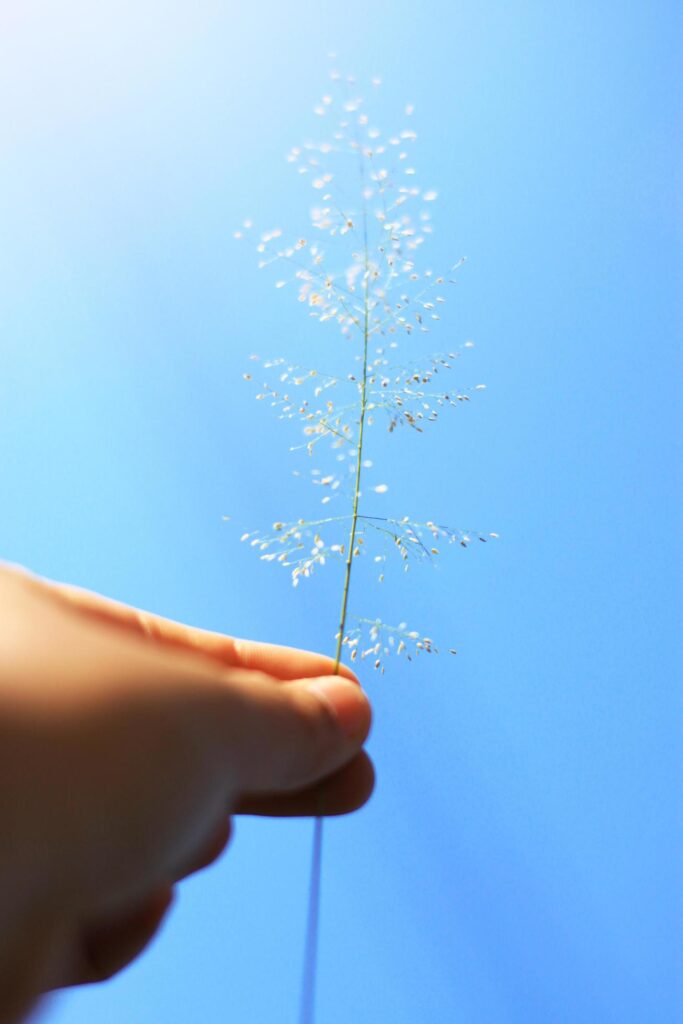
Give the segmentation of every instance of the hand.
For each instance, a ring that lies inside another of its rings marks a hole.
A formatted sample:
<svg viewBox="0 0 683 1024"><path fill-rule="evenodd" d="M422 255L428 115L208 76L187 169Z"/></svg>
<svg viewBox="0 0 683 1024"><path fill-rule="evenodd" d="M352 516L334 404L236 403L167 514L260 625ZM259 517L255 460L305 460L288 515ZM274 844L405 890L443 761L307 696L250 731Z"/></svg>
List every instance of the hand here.
<svg viewBox="0 0 683 1024"><path fill-rule="evenodd" d="M229 842L231 812L274 815L338 814L354 810L368 800L373 784L372 764L361 749L370 728L370 707L353 674L343 666L335 677L330 658L304 651L243 641L177 624L75 588L52 583L6 565L0 568L0 819L6 839L0 840L0 1022L17 1020L41 990L107 978L134 959L154 935L171 900L174 882L214 861Z"/></svg>

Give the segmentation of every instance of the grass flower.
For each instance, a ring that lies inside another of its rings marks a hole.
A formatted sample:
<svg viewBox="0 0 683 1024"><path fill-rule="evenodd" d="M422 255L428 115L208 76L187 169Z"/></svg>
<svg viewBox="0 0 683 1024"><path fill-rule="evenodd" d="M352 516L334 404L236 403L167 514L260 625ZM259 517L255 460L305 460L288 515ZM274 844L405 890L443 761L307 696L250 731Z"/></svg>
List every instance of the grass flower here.
<svg viewBox="0 0 683 1024"><path fill-rule="evenodd" d="M341 609L334 643L337 668L344 648L363 633L371 619L361 616L349 624L353 563L380 547L398 557L406 570L417 560L433 561L441 553L436 541L467 547L472 539L486 541L485 535L448 526L412 523L406 516L377 516L375 504L362 500L366 477L368 495L386 496L391 484L373 476L373 462L366 457L370 428L382 425L391 433L403 426L422 433L448 409L467 403L484 384L463 387L451 381L456 363L473 344L470 340L449 351L427 354L414 341L437 326L464 258L442 273L420 268L420 253L432 229L432 206L439 196L435 188L419 186L414 156L417 133L412 127L413 105L405 106L403 126L387 135L375 125L370 105L357 93L355 81L333 71L330 88L313 109L328 127L322 140L292 147L285 159L309 180L313 195L308 227L287 242L279 226L258 232L250 219L234 235L255 247L260 269L273 271L275 289L291 289L308 315L339 334L346 345L347 371L334 374L289 362L284 356L261 360L255 356L261 382L255 398L270 405L282 419L299 421L302 441L293 447L316 460L308 475L322 505L341 514L307 518L244 534L261 559L287 568L295 587L325 566L341 563ZM387 655L436 651L432 643L410 644L405 639L381 645L372 664L383 671ZM399 627L381 624L389 639L399 635ZM256 368L244 378L254 382Z"/></svg>

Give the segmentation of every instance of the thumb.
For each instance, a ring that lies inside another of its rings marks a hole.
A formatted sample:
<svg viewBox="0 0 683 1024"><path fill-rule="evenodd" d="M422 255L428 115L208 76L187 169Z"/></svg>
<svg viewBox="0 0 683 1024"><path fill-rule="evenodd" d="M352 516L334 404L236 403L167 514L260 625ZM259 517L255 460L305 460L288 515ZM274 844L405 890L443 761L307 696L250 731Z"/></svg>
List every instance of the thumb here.
<svg viewBox="0 0 683 1024"><path fill-rule="evenodd" d="M303 788L334 772L353 759L360 750L370 730L371 708L367 698L359 685L337 676L306 679L284 684L259 673L251 672L246 680L230 687L232 700L223 721L222 738L230 772L242 794L284 792Z"/></svg>

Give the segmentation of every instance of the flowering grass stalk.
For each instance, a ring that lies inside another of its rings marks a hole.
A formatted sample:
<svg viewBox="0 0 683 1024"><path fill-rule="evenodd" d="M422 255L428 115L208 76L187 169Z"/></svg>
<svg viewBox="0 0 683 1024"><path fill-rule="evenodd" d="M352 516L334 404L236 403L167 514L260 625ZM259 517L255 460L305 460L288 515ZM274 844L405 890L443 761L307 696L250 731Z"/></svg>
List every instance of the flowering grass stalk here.
<svg viewBox="0 0 683 1024"><path fill-rule="evenodd" d="M367 212L364 206L365 236L364 256L365 270L363 324L363 362L360 386L360 406L358 424L358 436L352 510L344 577L340 617L338 630L334 669L334 674L338 672L341 659L342 648L345 634L353 559L358 522L360 491L363 463L363 446L365 423L367 412L369 326L369 287L367 232Z"/></svg>
<svg viewBox="0 0 683 1024"><path fill-rule="evenodd" d="M311 211L311 228L320 240L303 237L283 246L281 228L266 230L255 240L261 267L282 270L275 287L296 286L298 300L319 323L336 325L348 345L342 357L361 365L331 373L287 363L283 357L263 361L251 356L275 382L265 379L256 399L268 401L284 420L300 420L305 441L291 447L315 456L326 441L333 462L326 472L317 467L310 470L310 481L322 491L321 504L343 506L339 514L273 523L272 530L243 533L264 561L275 561L290 569L294 587L330 561L343 562L340 609L335 642L334 673L338 672L345 647L352 661L369 658L382 673L387 655L412 656L438 651L433 640L402 623L392 626L370 616L349 618L354 565L378 545L379 583L383 583L388 552L395 551L404 572L417 561L433 561L440 554L439 543L457 543L463 547L490 536L402 516L373 515L361 508L362 486L374 463L366 458L367 430L382 419L391 433L401 426L423 433L445 409L466 403L483 384L466 389L442 387L440 383L472 341L447 352L423 354L408 364L400 361L402 346L428 333L438 320L460 259L445 276L418 270L415 261L432 230L430 208L438 193L417 186L410 153L418 136L409 126L385 137L371 122L367 104L356 93L356 81L332 72L333 88L314 109L324 121L339 115L327 140L293 148L286 159L308 178L318 199ZM322 817L316 819L300 1024L313 1022L322 852ZM235 234L239 239L254 235L250 219ZM370 487L372 495L383 496L390 488L383 482ZM331 397L334 388L350 392L340 403ZM414 110L409 104L403 114L409 120Z"/></svg>

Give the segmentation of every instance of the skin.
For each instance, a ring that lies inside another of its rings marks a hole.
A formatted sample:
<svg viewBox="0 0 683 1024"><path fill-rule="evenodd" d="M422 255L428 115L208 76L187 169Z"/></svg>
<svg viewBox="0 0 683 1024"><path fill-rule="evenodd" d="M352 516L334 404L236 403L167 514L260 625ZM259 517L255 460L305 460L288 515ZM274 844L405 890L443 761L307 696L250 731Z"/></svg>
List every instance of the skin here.
<svg viewBox="0 0 683 1024"><path fill-rule="evenodd" d="M342 814L359 808L373 788L373 768L362 748L370 728L371 708L353 673L345 667L334 677L332 659L310 652L240 640L169 621L73 587L53 583L13 566L0 565L0 1014L0 1024L22 1020L43 991L107 979L138 957L158 930L180 879L211 864L229 844L231 814L295 815Z"/></svg>

